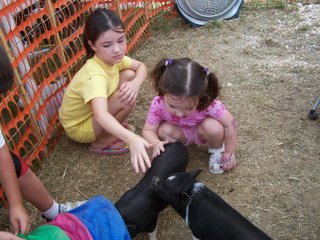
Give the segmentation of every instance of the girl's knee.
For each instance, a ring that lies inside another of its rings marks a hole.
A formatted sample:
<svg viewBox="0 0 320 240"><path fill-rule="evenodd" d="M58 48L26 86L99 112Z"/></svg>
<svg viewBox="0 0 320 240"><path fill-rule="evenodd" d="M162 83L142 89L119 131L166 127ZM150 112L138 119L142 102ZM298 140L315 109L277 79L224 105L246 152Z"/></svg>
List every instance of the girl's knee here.
<svg viewBox="0 0 320 240"><path fill-rule="evenodd" d="M206 119L202 121L202 123L198 126L197 130L200 136L204 136L219 137L223 137L224 135L224 128L222 124L218 121L212 118L206 118Z"/></svg>
<svg viewBox="0 0 320 240"><path fill-rule="evenodd" d="M166 140L171 139L180 140L183 138L183 134L181 130L178 126L173 125L166 122L162 122L164 123L161 123L158 129L158 135L162 140Z"/></svg>
<svg viewBox="0 0 320 240"><path fill-rule="evenodd" d="M122 70L119 75L119 81L120 79L119 86L123 83L126 82L133 80L134 76L135 78L136 72L130 69L124 69L126 70Z"/></svg>
<svg viewBox="0 0 320 240"><path fill-rule="evenodd" d="M128 113L128 114L132 112L136 103L136 101L135 101L131 104L129 104L121 103L121 107L124 112Z"/></svg>
<svg viewBox="0 0 320 240"><path fill-rule="evenodd" d="M133 104L129 104L120 101L120 92L118 89L112 96L108 98L108 111L113 115L122 110L129 111L130 113L133 109L135 105L135 101Z"/></svg>

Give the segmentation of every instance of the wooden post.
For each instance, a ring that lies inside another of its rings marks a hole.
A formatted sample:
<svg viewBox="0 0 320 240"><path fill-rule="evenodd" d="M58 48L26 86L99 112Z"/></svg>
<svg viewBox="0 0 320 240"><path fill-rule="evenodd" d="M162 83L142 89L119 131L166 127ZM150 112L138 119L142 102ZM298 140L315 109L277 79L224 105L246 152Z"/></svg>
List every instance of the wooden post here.
<svg viewBox="0 0 320 240"><path fill-rule="evenodd" d="M62 59L63 63L66 64L67 62L66 57L64 53L64 49L62 45L62 42L58 33L56 33L55 36L55 38L58 44L59 50L58 54L59 54ZM55 11L53 7L52 1L48 0L45 0L47 6L48 6L53 25L55 27L57 27L57 22L55 18ZM70 81L72 79L70 72L68 70L67 74Z"/></svg>
<svg viewBox="0 0 320 240"><path fill-rule="evenodd" d="M146 20L149 21L148 12L148 1L146 0L144 0L144 4L145 12Z"/></svg>
<svg viewBox="0 0 320 240"><path fill-rule="evenodd" d="M122 17L122 14L120 8L119 0L115 0L117 7L117 13L120 18Z"/></svg>

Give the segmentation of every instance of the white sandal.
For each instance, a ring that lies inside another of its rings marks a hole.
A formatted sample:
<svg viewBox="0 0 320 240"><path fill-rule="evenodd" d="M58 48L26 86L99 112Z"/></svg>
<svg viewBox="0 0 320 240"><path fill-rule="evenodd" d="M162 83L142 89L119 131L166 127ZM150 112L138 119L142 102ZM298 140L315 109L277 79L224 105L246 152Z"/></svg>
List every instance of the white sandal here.
<svg viewBox="0 0 320 240"><path fill-rule="evenodd" d="M209 148L208 151L210 153L209 166L209 171L214 174L220 174L224 172L224 171L221 164L221 159L225 150L223 145L220 149L217 149Z"/></svg>

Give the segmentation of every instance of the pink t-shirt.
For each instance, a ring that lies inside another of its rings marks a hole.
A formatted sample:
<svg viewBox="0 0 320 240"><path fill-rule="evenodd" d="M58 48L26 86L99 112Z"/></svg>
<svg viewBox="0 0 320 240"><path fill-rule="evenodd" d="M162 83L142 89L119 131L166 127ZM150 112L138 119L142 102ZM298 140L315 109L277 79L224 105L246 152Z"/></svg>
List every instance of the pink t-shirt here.
<svg viewBox="0 0 320 240"><path fill-rule="evenodd" d="M148 124L155 126L160 125L161 121L165 121L171 124L174 124L182 128L194 128L206 118L211 117L217 120L221 120L224 117L226 109L224 105L218 100L214 100L207 108L201 111L197 110L188 116L184 117L175 116L168 112L165 106L164 100L164 96L156 96L153 100L149 109L148 115L146 120Z"/></svg>

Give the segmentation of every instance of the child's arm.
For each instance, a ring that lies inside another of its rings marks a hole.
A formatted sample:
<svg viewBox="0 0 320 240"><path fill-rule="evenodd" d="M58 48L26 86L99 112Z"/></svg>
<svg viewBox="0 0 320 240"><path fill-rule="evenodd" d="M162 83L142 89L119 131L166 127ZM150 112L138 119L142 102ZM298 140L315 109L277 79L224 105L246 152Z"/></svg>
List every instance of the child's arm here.
<svg viewBox="0 0 320 240"><path fill-rule="evenodd" d="M16 174L14 165L7 145L5 143L0 149L0 181L3 188L6 194L8 200L9 206L9 215L10 223L13 228L15 234L20 232L23 233L28 233L30 225L30 220L28 215L23 205L22 197L19 188Z"/></svg>
<svg viewBox="0 0 320 240"><path fill-rule="evenodd" d="M20 240L23 239L11 233L7 232L0 231L0 239L3 240Z"/></svg>
<svg viewBox="0 0 320 240"><path fill-rule="evenodd" d="M138 92L140 87L147 77L147 69L145 65L141 62L133 59L132 64L130 68L132 70L135 72L135 77L130 81L128 81L122 84L119 89L120 93L120 100L121 102L125 102L127 104L132 104L136 99L138 95Z"/></svg>
<svg viewBox="0 0 320 240"><path fill-rule="evenodd" d="M157 133L158 127L159 127L158 125L154 126L146 122L142 130L142 136L150 143L151 143L153 148L153 152L152 156L153 158L160 155L160 153L165 151L164 145L170 142L168 141L161 141L158 136Z"/></svg>
<svg viewBox="0 0 320 240"><path fill-rule="evenodd" d="M226 111L224 116L220 121L224 128L225 136L225 152L222 159L223 159L223 167L225 170L229 170L233 168L236 164L235 159L235 152L237 140L237 125L236 121L229 111L226 108L225 112Z"/></svg>
<svg viewBox="0 0 320 240"><path fill-rule="evenodd" d="M132 81L133 82L136 84L140 85L138 86L140 87L147 77L147 69L145 65L141 62L137 60L133 59L132 61L131 70L135 71L137 73Z"/></svg>
<svg viewBox="0 0 320 240"><path fill-rule="evenodd" d="M130 149L131 161L134 170L138 173L140 168L144 173L146 170L145 164L148 169L151 165L146 149L152 146L146 140L130 131L121 125L108 111L108 107L106 99L102 97L98 97L91 100L91 104L93 112L94 117L98 124L106 131L110 134L118 138L127 143Z"/></svg>

